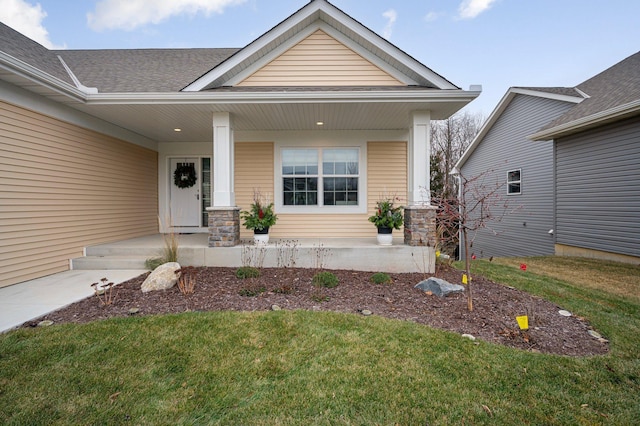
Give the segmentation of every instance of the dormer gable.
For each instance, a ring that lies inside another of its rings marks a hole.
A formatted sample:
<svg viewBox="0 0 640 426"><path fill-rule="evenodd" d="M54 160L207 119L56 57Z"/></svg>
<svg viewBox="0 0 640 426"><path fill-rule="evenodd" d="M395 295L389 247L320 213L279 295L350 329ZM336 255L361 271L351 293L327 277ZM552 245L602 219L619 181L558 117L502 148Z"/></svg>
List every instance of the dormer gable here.
<svg viewBox="0 0 640 426"><path fill-rule="evenodd" d="M319 29L255 72L242 80L235 86L384 86L401 86L405 84L356 52L321 30Z"/></svg>
<svg viewBox="0 0 640 426"><path fill-rule="evenodd" d="M439 89L460 90L456 86L337 8L325 0L312 0L305 6L242 49L237 53L187 86L182 91L199 91L231 86L295 86L301 81L303 86L354 85L352 77L341 80L336 70L337 62L328 56L324 56L325 63L313 69L297 69L295 75L289 74L275 78L282 68L283 61L300 54L304 48L323 41L328 48L334 48L350 57L360 69L366 69L365 76L374 76L373 80L364 82L362 78L358 78L359 85L406 86L417 86ZM328 72L322 79L315 78L313 85L309 73L318 77Z"/></svg>

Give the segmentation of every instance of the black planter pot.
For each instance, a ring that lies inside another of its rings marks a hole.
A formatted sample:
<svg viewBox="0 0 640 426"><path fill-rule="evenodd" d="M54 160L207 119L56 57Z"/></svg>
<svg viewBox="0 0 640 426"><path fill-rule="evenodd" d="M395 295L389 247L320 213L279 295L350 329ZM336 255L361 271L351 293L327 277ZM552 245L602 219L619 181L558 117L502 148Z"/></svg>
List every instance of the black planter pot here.
<svg viewBox="0 0 640 426"><path fill-rule="evenodd" d="M393 228L387 227L378 227L377 230L378 230L378 234L392 234Z"/></svg>
<svg viewBox="0 0 640 426"><path fill-rule="evenodd" d="M269 227L266 227L261 230L257 229L254 229L254 234L262 235L270 233L269 232Z"/></svg>

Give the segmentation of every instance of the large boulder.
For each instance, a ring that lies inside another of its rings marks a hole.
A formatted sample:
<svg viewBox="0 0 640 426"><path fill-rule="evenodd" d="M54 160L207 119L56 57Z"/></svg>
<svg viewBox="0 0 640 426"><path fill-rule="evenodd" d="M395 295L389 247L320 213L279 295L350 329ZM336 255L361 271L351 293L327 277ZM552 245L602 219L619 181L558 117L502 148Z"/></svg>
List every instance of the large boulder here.
<svg viewBox="0 0 640 426"><path fill-rule="evenodd" d="M176 262L170 262L159 266L146 278L141 287L142 292L145 293L150 291L165 290L175 286L180 276L180 272L181 266Z"/></svg>
<svg viewBox="0 0 640 426"><path fill-rule="evenodd" d="M465 288L461 285L456 284L452 284L444 280L439 278L432 277L422 281L415 286L415 288L418 288L426 292L430 292L435 295L439 297L444 297L450 293L459 292L464 292Z"/></svg>

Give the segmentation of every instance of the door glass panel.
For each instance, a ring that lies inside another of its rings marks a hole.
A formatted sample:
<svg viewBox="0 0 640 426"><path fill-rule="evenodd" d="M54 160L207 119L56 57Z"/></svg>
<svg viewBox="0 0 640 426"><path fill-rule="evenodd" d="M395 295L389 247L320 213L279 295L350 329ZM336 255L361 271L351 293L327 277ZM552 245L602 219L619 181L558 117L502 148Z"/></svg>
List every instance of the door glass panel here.
<svg viewBox="0 0 640 426"><path fill-rule="evenodd" d="M202 177L201 182L201 192L202 214L202 222L201 226L208 227L208 213L206 209L211 206L211 158L202 158L201 169L201 173Z"/></svg>

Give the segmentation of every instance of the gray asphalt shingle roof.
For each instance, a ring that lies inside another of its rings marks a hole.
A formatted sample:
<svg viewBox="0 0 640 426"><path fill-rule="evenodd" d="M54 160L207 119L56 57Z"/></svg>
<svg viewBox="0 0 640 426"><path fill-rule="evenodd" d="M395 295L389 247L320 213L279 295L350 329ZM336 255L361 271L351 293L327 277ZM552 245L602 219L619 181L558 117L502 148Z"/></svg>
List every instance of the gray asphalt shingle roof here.
<svg viewBox="0 0 640 426"><path fill-rule="evenodd" d="M8 26L0 22L0 50L9 55L35 68L70 84L73 84L72 80L54 51L51 51Z"/></svg>
<svg viewBox="0 0 640 426"><path fill-rule="evenodd" d="M198 48L194 49L127 49L105 50L60 50L55 52L62 57L78 79L85 86L98 88L100 93L177 92L240 50L236 48Z"/></svg>

